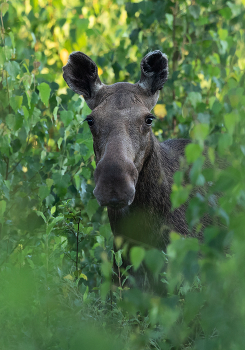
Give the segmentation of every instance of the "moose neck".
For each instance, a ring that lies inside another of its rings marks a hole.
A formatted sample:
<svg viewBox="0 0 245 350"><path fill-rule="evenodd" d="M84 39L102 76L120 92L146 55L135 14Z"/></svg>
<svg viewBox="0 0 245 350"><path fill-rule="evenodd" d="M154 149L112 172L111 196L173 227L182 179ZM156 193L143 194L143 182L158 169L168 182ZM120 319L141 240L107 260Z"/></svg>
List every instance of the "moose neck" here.
<svg viewBox="0 0 245 350"><path fill-rule="evenodd" d="M167 155L167 151L163 149L152 133L151 140L151 147L139 175L136 187L136 191L134 200L132 204L122 209L118 209L108 208L108 213L111 226L114 235L123 237L131 244L144 244L148 247L165 247L168 242L168 234L163 234L162 229L165 225L166 220L163 220L163 213L167 219L171 206L170 200L171 182L163 169L164 160Z"/></svg>

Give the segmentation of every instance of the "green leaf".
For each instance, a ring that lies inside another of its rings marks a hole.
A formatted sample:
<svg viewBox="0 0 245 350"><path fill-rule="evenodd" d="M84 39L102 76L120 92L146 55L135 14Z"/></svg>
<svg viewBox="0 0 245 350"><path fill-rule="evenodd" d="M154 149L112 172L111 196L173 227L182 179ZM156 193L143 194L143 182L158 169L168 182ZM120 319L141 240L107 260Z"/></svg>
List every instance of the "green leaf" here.
<svg viewBox="0 0 245 350"><path fill-rule="evenodd" d="M191 182L195 185L200 185L200 186L204 184L205 183L205 179L203 175L201 174L203 165L205 160L204 156L201 156L195 161L191 168L190 172L190 176Z"/></svg>
<svg viewBox="0 0 245 350"><path fill-rule="evenodd" d="M46 229L46 233L49 234L50 234L50 233L56 224L60 221L64 220L64 217L63 216L59 216L54 218L53 218L52 222L48 224L47 228Z"/></svg>
<svg viewBox="0 0 245 350"><path fill-rule="evenodd" d="M116 263L118 267L121 267L122 263L122 254L123 250L121 250L123 249L119 250L115 253L115 257Z"/></svg>
<svg viewBox="0 0 245 350"><path fill-rule="evenodd" d="M53 115L55 122L57 120L57 116L58 108L60 107L56 106L53 111Z"/></svg>
<svg viewBox="0 0 245 350"><path fill-rule="evenodd" d="M24 113L25 120L28 120L29 116L29 112L26 107L27 106L23 106L22 109Z"/></svg>
<svg viewBox="0 0 245 350"><path fill-rule="evenodd" d="M3 90L1 91L0 89L0 99L1 105L4 109L8 104L8 96L7 91Z"/></svg>
<svg viewBox="0 0 245 350"><path fill-rule="evenodd" d="M225 125L227 128L229 133L232 134L233 134L234 130L236 125L239 120L239 115L238 117L237 113L233 112L233 113L226 114L224 117Z"/></svg>
<svg viewBox="0 0 245 350"><path fill-rule="evenodd" d="M90 220L97 210L99 206L97 200L95 199L91 199L88 203L86 208L87 212L88 215Z"/></svg>
<svg viewBox="0 0 245 350"><path fill-rule="evenodd" d="M49 104L49 99L51 90L50 86L46 83L42 82L44 83L41 83L41 84L37 86L38 91L39 89L41 101L46 105L47 108Z"/></svg>
<svg viewBox="0 0 245 350"><path fill-rule="evenodd" d="M1 4L1 8L2 16L4 16L8 10L9 8L9 4L6 2L5 2Z"/></svg>
<svg viewBox="0 0 245 350"><path fill-rule="evenodd" d="M4 48L4 52L6 60L9 61L11 59L13 52L13 50L9 47L5 46Z"/></svg>
<svg viewBox="0 0 245 350"><path fill-rule="evenodd" d="M185 148L185 152L186 158L188 162L189 163L193 163L202 153L202 149L200 145L199 144L195 144L191 143L192 144L188 144Z"/></svg>
<svg viewBox="0 0 245 350"><path fill-rule="evenodd" d="M101 269L102 273L104 276L105 277L109 279L112 273L112 263L106 260L107 261L103 261L101 265Z"/></svg>
<svg viewBox="0 0 245 350"><path fill-rule="evenodd" d="M101 224L99 231L102 236L107 240L110 240L108 239L112 238L112 234L110 224L103 224L102 226Z"/></svg>
<svg viewBox="0 0 245 350"><path fill-rule="evenodd" d="M172 187L171 200L173 209L175 209L179 207L186 202L188 198L192 187L190 185L185 187L181 186L177 187L174 183Z"/></svg>
<svg viewBox="0 0 245 350"><path fill-rule="evenodd" d="M112 284L108 281L105 282L100 285L100 287L101 299L104 300L106 299L106 297L110 290L111 285Z"/></svg>
<svg viewBox="0 0 245 350"><path fill-rule="evenodd" d="M162 269L164 265L164 256L162 252L156 249L152 249L148 251L146 251L145 257L145 261L147 266L151 271L154 275L158 275Z"/></svg>
<svg viewBox="0 0 245 350"><path fill-rule="evenodd" d="M19 64L15 61L11 61L6 63L5 64L5 68L8 73L13 80L15 80L15 79L20 72L20 68Z"/></svg>
<svg viewBox="0 0 245 350"><path fill-rule="evenodd" d="M60 117L62 121L63 122L65 127L66 127L72 122L73 118L73 112L71 111L63 111L60 113Z"/></svg>
<svg viewBox="0 0 245 350"><path fill-rule="evenodd" d="M197 118L199 122L200 120L200 123L207 124L211 123L210 122L210 115L207 113L198 113L198 117Z"/></svg>
<svg viewBox="0 0 245 350"><path fill-rule="evenodd" d="M4 65L5 61L5 57L4 48L2 47L0 47L0 65Z"/></svg>
<svg viewBox="0 0 245 350"><path fill-rule="evenodd" d="M197 141L201 141L205 140L205 139L209 133L209 125L207 124L196 124L193 129L193 133L195 138Z"/></svg>
<svg viewBox="0 0 245 350"><path fill-rule="evenodd" d="M200 6L196 5L192 5L189 7L189 11L192 16L196 19L198 19L200 15Z"/></svg>
<svg viewBox="0 0 245 350"><path fill-rule="evenodd" d="M51 215L53 215L56 211L56 206L53 206L51 209Z"/></svg>
<svg viewBox="0 0 245 350"><path fill-rule="evenodd" d="M232 107L235 108L236 108L239 103L241 100L241 96L239 96L239 95L235 93L231 93L229 96L229 99Z"/></svg>
<svg viewBox="0 0 245 350"><path fill-rule="evenodd" d="M172 14L168 14L168 13L164 16L166 16L167 22L168 25L171 30L173 26L173 15Z"/></svg>
<svg viewBox="0 0 245 350"><path fill-rule="evenodd" d="M6 119L6 123L9 128L10 129L12 129L10 130L14 129L15 123L15 116L12 114L8 114L10 115L7 115Z"/></svg>
<svg viewBox="0 0 245 350"><path fill-rule="evenodd" d="M174 174L174 182L178 185L176 186L181 186L183 179L184 174L183 171L176 171Z"/></svg>
<svg viewBox="0 0 245 350"><path fill-rule="evenodd" d="M79 174L75 174L74 177L75 185L77 190L79 191L81 186L81 180Z"/></svg>
<svg viewBox="0 0 245 350"><path fill-rule="evenodd" d="M10 32L9 35L10 36L13 48L15 49L16 44L15 43L15 38L13 32Z"/></svg>
<svg viewBox="0 0 245 350"><path fill-rule="evenodd" d="M130 259L132 263L133 267L134 270L136 271L139 267L144 258L145 254L145 252L144 248L140 247L132 247L130 251Z"/></svg>
<svg viewBox="0 0 245 350"><path fill-rule="evenodd" d="M218 34L221 40L226 40L226 39L228 35L228 30L224 29L219 29L218 32Z"/></svg>
<svg viewBox="0 0 245 350"><path fill-rule="evenodd" d="M215 158L215 152L213 148L209 147L208 150L208 156L210 161L214 166Z"/></svg>
<svg viewBox="0 0 245 350"><path fill-rule="evenodd" d="M38 194L41 199L42 200L46 198L49 194L50 192L50 188L46 186L41 186L40 188L39 186L39 190Z"/></svg>
<svg viewBox="0 0 245 350"><path fill-rule="evenodd" d="M11 141L11 145L13 152L14 153L15 153L19 151L22 145L19 139L16 139Z"/></svg>
<svg viewBox="0 0 245 350"><path fill-rule="evenodd" d="M216 115L222 110L222 106L220 102L216 100L213 104L212 106L212 110L215 115Z"/></svg>
<svg viewBox="0 0 245 350"><path fill-rule="evenodd" d="M78 38L88 29L89 21L87 18L78 18L76 21L76 32L78 33L76 33Z"/></svg>
<svg viewBox="0 0 245 350"><path fill-rule="evenodd" d="M81 174L84 178L88 180L89 179L91 178L91 170L87 168L83 167L81 173Z"/></svg>
<svg viewBox="0 0 245 350"><path fill-rule="evenodd" d="M46 219L44 215L41 211L36 211L36 213L37 215L42 217L45 223L46 223Z"/></svg>
<svg viewBox="0 0 245 350"><path fill-rule="evenodd" d="M6 209L6 201L5 200L1 200L0 203L0 217L3 217L3 215Z"/></svg>
<svg viewBox="0 0 245 350"><path fill-rule="evenodd" d="M57 142L58 148L60 149L61 144L63 140L64 139L60 137L58 141Z"/></svg>
<svg viewBox="0 0 245 350"><path fill-rule="evenodd" d="M218 145L218 149L220 153L220 154L224 154L228 147L231 146L232 142L232 135L227 133L223 134L222 133L219 137Z"/></svg>
<svg viewBox="0 0 245 350"><path fill-rule="evenodd" d="M53 185L54 180L50 178L47 178L46 181L47 186L50 187Z"/></svg>
<svg viewBox="0 0 245 350"><path fill-rule="evenodd" d="M84 118L91 113L91 110L86 103L85 101L84 104L82 111L82 115Z"/></svg>
<svg viewBox="0 0 245 350"><path fill-rule="evenodd" d="M10 105L15 112L21 107L23 99L23 96L15 96L11 97L10 101Z"/></svg>
<svg viewBox="0 0 245 350"><path fill-rule="evenodd" d="M193 92L193 91L189 93L187 99L188 100L189 100L193 107L196 108L197 104L201 102L202 101L202 97L200 93L198 92Z"/></svg>
<svg viewBox="0 0 245 350"><path fill-rule="evenodd" d="M41 111L35 107L34 108L32 115L32 117L31 121L32 119L32 123L33 127L40 119L41 113Z"/></svg>
<svg viewBox="0 0 245 350"><path fill-rule="evenodd" d="M232 12L230 8L228 7L224 7L223 9L219 10L219 12L221 15L222 16L227 20L229 20L232 16Z"/></svg>

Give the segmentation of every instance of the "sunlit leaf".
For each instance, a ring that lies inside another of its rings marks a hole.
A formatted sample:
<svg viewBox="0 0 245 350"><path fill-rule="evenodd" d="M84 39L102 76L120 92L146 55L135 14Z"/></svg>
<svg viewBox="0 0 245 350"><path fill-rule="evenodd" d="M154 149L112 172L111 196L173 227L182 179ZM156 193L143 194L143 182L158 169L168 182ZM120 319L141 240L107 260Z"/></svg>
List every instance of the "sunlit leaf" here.
<svg viewBox="0 0 245 350"><path fill-rule="evenodd" d="M9 8L9 4L6 2L5 2L1 4L1 8L2 16L4 16L8 10Z"/></svg>
<svg viewBox="0 0 245 350"><path fill-rule="evenodd" d="M64 124L64 126L68 126L72 121L73 119L73 115L72 111L63 111L60 113L60 117L62 121Z"/></svg>
<svg viewBox="0 0 245 350"><path fill-rule="evenodd" d="M154 108L154 112L156 116L160 118L164 118L167 114L166 108L164 104L157 104Z"/></svg>
<svg viewBox="0 0 245 350"><path fill-rule="evenodd" d="M41 83L41 84L37 86L38 91L39 89L41 101L46 105L47 108L49 104L49 99L51 90L50 86L46 83Z"/></svg>
<svg viewBox="0 0 245 350"><path fill-rule="evenodd" d="M69 53L66 49L62 49L60 53L60 58L64 66L65 65L66 65L67 62L69 57Z"/></svg>

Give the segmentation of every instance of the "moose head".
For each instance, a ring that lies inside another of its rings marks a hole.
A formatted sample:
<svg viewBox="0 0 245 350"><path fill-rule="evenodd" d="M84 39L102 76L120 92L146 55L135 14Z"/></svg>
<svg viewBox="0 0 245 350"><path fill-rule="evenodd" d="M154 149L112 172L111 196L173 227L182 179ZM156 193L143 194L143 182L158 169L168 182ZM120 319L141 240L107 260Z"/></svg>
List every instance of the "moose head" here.
<svg viewBox="0 0 245 350"><path fill-rule="evenodd" d="M141 61L141 78L137 83L133 84L122 82L111 85L105 85L99 79L97 66L88 56L81 52L73 52L70 56L67 64L63 69L63 76L69 87L75 92L83 96L92 111L86 120L93 136L95 157L97 166L94 175L96 185L94 194L101 206L107 206L114 209L119 209L130 205L134 202L137 181L143 166L151 153L154 142L154 138L151 126L154 116L150 113L157 102L160 91L168 78L168 61L166 55L157 50L147 54Z"/></svg>

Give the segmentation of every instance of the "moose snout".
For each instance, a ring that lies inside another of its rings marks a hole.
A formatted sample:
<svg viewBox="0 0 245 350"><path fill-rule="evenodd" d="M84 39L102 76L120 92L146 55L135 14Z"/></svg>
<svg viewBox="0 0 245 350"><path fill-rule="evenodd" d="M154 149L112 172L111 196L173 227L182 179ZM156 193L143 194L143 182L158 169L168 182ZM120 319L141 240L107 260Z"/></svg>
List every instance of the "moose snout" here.
<svg viewBox="0 0 245 350"><path fill-rule="evenodd" d="M138 173L134 163L129 160L125 160L120 163L114 162L109 162L104 159L98 165L95 171L94 175L96 186L93 192L100 206L108 206L117 209L122 208L128 205L132 204L135 194L135 187L138 177Z"/></svg>

